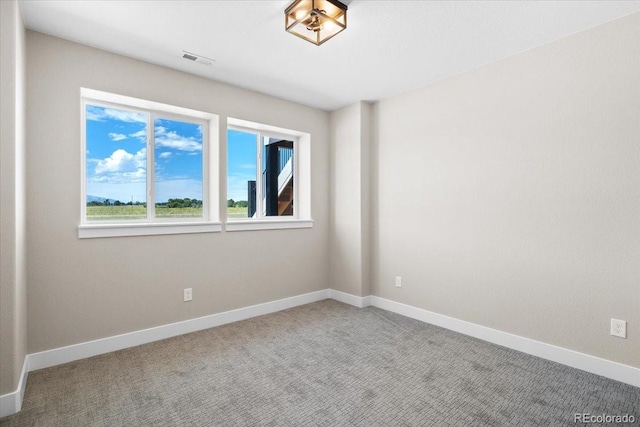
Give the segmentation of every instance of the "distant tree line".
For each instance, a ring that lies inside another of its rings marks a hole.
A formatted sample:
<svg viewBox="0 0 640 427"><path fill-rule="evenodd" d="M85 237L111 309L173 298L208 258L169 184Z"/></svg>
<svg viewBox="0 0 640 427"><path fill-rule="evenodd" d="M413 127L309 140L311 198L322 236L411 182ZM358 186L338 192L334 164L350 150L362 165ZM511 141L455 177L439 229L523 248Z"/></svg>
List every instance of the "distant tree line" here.
<svg viewBox="0 0 640 427"><path fill-rule="evenodd" d="M186 198L180 199L175 199L169 198L166 203L156 203L156 206L160 207L175 208L202 208L202 200Z"/></svg>
<svg viewBox="0 0 640 427"><path fill-rule="evenodd" d="M202 208L202 200L186 198L180 199L169 198L166 202L160 202L156 203L156 206L170 208ZM119 200L114 200L106 199L103 201L93 201L87 202L87 206L142 206L146 207L146 202L139 202L141 201L131 202L131 201L124 203Z"/></svg>
<svg viewBox="0 0 640 427"><path fill-rule="evenodd" d="M139 202L141 201L131 202L131 201L124 203L118 200L105 199L104 201L93 201L87 202L87 206L146 206L146 202Z"/></svg>
<svg viewBox="0 0 640 427"><path fill-rule="evenodd" d="M234 201L233 199L229 199L227 203L227 207L236 207L245 208L248 206L248 202L246 201Z"/></svg>

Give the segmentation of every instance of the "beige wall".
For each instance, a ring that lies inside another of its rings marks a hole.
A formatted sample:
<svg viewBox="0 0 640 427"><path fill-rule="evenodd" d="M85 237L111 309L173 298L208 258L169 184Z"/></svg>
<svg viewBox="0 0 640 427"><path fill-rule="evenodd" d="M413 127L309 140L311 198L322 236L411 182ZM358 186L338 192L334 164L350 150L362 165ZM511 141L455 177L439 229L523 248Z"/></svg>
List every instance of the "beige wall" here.
<svg viewBox="0 0 640 427"><path fill-rule="evenodd" d="M332 289L360 296L370 295L370 275L371 265L370 261L369 198L369 134L371 105L360 102L330 113L331 143L331 204L330 227L330 260L331 270L330 285Z"/></svg>
<svg viewBox="0 0 640 427"><path fill-rule="evenodd" d="M375 172L374 294L467 321L637 367L640 361L640 16L636 14L379 103L377 109ZM628 340L608 335L611 317L628 320ZM403 289L393 287L394 275L404 276Z"/></svg>
<svg viewBox="0 0 640 427"><path fill-rule="evenodd" d="M29 31L27 35L28 71L28 190L29 312L28 349L31 353L270 301L328 288L329 149L328 113L292 103ZM80 219L80 86L140 98L311 133L312 215L315 223L312 229L283 230L95 239L77 239L77 229ZM182 289L193 287L193 302L182 302Z"/></svg>
<svg viewBox="0 0 640 427"><path fill-rule="evenodd" d="M25 106L25 34L21 13L16 1L2 1L0 5L0 82L1 86L0 125L0 333L0 395L13 392L17 389L26 353L26 269L25 166Z"/></svg>

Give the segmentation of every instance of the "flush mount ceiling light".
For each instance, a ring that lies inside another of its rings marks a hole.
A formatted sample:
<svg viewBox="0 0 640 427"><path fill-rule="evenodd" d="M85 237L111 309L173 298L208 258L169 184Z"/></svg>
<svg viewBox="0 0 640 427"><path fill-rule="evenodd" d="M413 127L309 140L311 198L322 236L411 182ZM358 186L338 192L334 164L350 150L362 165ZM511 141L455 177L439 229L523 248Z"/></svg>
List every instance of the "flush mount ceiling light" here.
<svg viewBox="0 0 640 427"><path fill-rule="evenodd" d="M347 19L347 6L337 0L295 0L285 11L285 27L287 31L301 38L317 45L322 44L342 31L346 29Z"/></svg>

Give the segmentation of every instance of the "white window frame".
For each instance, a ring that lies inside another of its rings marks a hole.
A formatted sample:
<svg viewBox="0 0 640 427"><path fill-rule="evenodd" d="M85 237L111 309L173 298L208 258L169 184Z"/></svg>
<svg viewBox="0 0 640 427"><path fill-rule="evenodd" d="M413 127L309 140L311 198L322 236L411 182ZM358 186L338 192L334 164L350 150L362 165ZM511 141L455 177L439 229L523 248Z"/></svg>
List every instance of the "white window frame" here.
<svg viewBox="0 0 640 427"><path fill-rule="evenodd" d="M313 224L310 206L310 134L302 132L231 118L227 119L227 130L234 130L249 133L256 135L257 152L256 157L256 187L257 191L256 198L256 218L248 218L244 219L234 218L227 219L225 225L225 231L241 231L298 228L311 228ZM292 216L265 216L261 213L263 208L262 193L262 173L263 137L270 137L293 141L293 176L294 182L293 207L294 211ZM225 154L228 148L228 140L227 142Z"/></svg>
<svg viewBox="0 0 640 427"><path fill-rule="evenodd" d="M80 238L115 237L166 234L178 234L212 232L219 232L223 228L219 219L218 175L219 155L219 119L217 115L189 109L85 88L81 88L81 221L77 231ZM143 113L147 115L147 187L147 218L134 220L88 221L86 215L87 166L86 161L86 108L87 104ZM154 124L156 118L188 122L201 125L203 132L202 138L203 148L202 156L203 162L203 216L199 218L155 218L155 139Z"/></svg>

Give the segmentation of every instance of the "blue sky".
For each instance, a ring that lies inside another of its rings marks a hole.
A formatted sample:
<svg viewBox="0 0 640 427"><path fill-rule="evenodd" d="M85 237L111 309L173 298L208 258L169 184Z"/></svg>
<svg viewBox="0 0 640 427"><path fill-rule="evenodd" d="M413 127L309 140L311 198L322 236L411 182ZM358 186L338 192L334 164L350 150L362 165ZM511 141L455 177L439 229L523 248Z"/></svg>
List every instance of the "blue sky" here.
<svg viewBox="0 0 640 427"><path fill-rule="evenodd" d="M87 195L123 201L146 201L146 166L147 152L146 148L147 122L147 114L91 105L87 105L86 116ZM183 198L202 199L202 126L195 124L163 119L156 119L154 124L155 132L155 159L156 202L162 202L170 198Z"/></svg>
<svg viewBox="0 0 640 427"><path fill-rule="evenodd" d="M227 134L228 142L228 155L227 198L237 201L242 200L247 200L247 182L250 180L256 180L256 171L257 153L256 134L248 133L235 130L228 130Z"/></svg>

